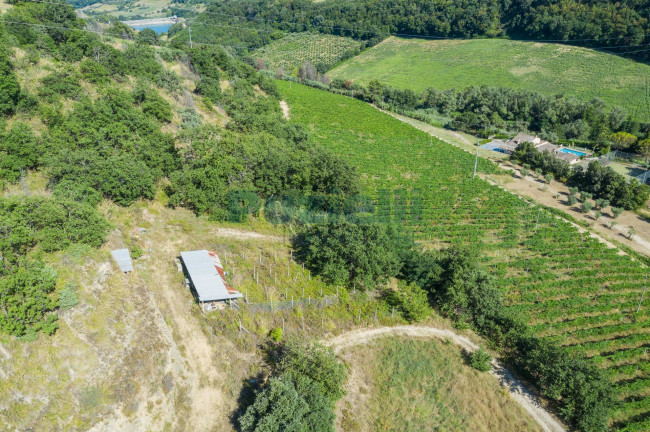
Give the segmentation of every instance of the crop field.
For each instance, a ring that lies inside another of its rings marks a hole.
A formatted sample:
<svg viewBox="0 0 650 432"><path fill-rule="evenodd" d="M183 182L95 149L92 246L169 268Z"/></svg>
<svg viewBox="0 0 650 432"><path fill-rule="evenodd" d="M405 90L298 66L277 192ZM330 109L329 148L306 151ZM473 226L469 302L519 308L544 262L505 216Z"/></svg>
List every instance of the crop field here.
<svg viewBox="0 0 650 432"><path fill-rule="evenodd" d="M286 73L292 74L306 62L316 65L320 63L332 65L343 59L347 53L356 52L360 46L359 42L349 38L330 35L306 33L292 33L257 50L252 54L257 58L262 58L272 69L283 68Z"/></svg>
<svg viewBox="0 0 650 432"><path fill-rule="evenodd" d="M348 350L342 356L353 369L352 375L360 378L349 381L348 395L340 402L341 408L340 430L348 432L385 431L396 431L413 432L427 430L463 431L500 431L507 432L524 431L535 432L541 430L531 417L504 392L493 375L476 371L467 365L459 348L441 341L413 340L398 338L388 338Z"/></svg>
<svg viewBox="0 0 650 432"><path fill-rule="evenodd" d="M469 244L480 250L487 266L505 291L510 306L528 317L540 336L551 338L570 349L583 352L609 373L622 403L611 421L619 429L629 431L650 430L650 373L647 350L650 346L650 300L640 301L648 272L647 268L601 243L551 214L479 178L473 179L474 155L439 141L359 101L298 85L281 82L280 87L290 107L293 121L306 125L318 143L350 158L362 177L366 193L376 200L379 220L403 221L425 245L435 248L456 244ZM478 174L494 172L497 167L479 158ZM381 205L390 190L394 196L390 205Z"/></svg>
<svg viewBox="0 0 650 432"><path fill-rule="evenodd" d="M373 78L398 88L410 88L417 91L430 87L441 89L455 88L459 90L472 85L489 85L536 91L545 94L571 94L586 100L596 97L602 99L609 104L621 106L640 120L647 121L650 117L650 66L614 55L589 49L558 44L525 42L492 39L445 41L406 39L391 37L378 45L343 63L328 74L333 78L353 79L364 84Z"/></svg>

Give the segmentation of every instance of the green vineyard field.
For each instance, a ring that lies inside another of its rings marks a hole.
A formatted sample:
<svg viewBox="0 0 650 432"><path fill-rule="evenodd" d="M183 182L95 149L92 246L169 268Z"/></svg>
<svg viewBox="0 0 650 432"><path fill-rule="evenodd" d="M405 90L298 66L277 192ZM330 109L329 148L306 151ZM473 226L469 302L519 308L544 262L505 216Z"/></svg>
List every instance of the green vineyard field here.
<svg viewBox="0 0 650 432"><path fill-rule="evenodd" d="M456 244L470 244L481 252L486 265L504 291L510 308L528 319L539 335L584 355L606 370L613 382L621 403L612 420L614 428L628 432L650 430L650 368L648 363L650 343L650 301L644 301L636 313L648 273L647 268L601 243L551 214L479 178L472 178L474 155L435 139L359 101L295 84L279 82L282 93L290 106L292 119L310 129L316 142L348 158L360 173L366 193L377 199L383 189L411 191L412 198L422 201L422 218L401 211L399 202L394 202L390 208L378 208L379 216L385 220L404 220L420 241L435 248ZM479 160L478 174L494 172L497 168L488 161Z"/></svg>
<svg viewBox="0 0 650 432"><path fill-rule="evenodd" d="M331 66L343 59L347 55L357 52L361 44L353 39L329 35L306 33L291 33L257 50L252 54L256 58L260 58L274 70L280 67L284 69L285 73L292 74L306 62L316 65L320 63Z"/></svg>
<svg viewBox="0 0 650 432"><path fill-rule="evenodd" d="M524 42L496 39L485 39L440 41L391 37L380 44L343 63L328 74L333 78L351 79L365 84L371 79L377 79L396 88L409 88L420 92L430 86L440 90L453 88L460 90L472 85L486 85L536 91L546 95L561 94L571 94L583 100L598 98L613 106L621 106L642 121L650 120L650 103L648 89L650 78L650 66L628 59L596 50L559 44Z"/></svg>

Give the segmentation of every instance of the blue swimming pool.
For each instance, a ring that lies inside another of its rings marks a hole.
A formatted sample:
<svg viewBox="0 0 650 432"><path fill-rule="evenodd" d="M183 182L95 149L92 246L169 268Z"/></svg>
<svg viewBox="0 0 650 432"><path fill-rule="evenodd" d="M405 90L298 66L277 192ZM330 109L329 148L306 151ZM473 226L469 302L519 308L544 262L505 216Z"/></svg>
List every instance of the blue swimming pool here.
<svg viewBox="0 0 650 432"><path fill-rule="evenodd" d="M565 148L562 148L560 151L564 153L567 153L575 155L580 157L588 155L587 154L587 153Z"/></svg>

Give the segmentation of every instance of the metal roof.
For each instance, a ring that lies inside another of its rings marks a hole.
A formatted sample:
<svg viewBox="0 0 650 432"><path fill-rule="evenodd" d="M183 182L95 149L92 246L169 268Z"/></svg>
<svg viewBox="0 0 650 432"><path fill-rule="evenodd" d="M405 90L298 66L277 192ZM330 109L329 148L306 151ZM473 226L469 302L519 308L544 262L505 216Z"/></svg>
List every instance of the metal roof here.
<svg viewBox="0 0 650 432"><path fill-rule="evenodd" d="M121 271L126 272L124 273L133 271L132 261L130 257L128 249L120 249L111 251L111 255L118 265Z"/></svg>
<svg viewBox="0 0 650 432"><path fill-rule="evenodd" d="M206 249L205 250L191 251L181 252L181 257L192 284L198 295L200 302L217 301L244 297L241 293L233 290L229 291L222 276L219 273L215 260Z"/></svg>

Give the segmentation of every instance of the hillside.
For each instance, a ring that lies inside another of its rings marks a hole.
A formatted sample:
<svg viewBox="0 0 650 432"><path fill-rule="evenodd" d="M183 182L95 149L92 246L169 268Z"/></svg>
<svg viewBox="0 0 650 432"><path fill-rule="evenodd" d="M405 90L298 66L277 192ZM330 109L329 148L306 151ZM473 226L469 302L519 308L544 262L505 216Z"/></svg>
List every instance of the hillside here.
<svg viewBox="0 0 650 432"><path fill-rule="evenodd" d="M328 35L308 33L291 33L268 44L252 53L252 57L261 59L267 64L269 69L274 70L281 67L287 74L293 74L307 62L315 66L323 71L331 67L343 59L353 56L359 52L361 44L353 39Z"/></svg>
<svg viewBox="0 0 650 432"><path fill-rule="evenodd" d="M328 73L333 78L357 81L366 85L372 78L394 87L421 91L431 87L441 90L454 88L460 90L473 85L485 85L535 91L548 95L561 94L574 95L584 100L599 98L611 105L623 107L640 121L650 120L650 94L648 88L650 77L650 66L614 55L585 48L554 44L488 39L442 41L391 37L358 56L347 61Z"/></svg>
<svg viewBox="0 0 650 432"><path fill-rule="evenodd" d="M635 312L646 283L647 269L604 245L547 212L479 179L472 179L474 155L436 140L431 141L430 136L394 119L359 101L294 84L281 83L281 89L291 108L292 120L313 130L316 141L337 153L347 155L360 172L365 192L375 197L392 190L409 190L422 204L422 218L409 218L399 206L380 209L383 218L404 218L420 241L435 249L455 244L469 244L479 249L484 263L500 287L505 291L508 302L517 316L526 317L539 335L567 346L575 353L588 356L612 379L618 399L623 403L614 418L617 427L643 431L647 426L649 372L644 354L649 322L645 318L650 311L646 306ZM495 167L479 160L479 171L491 172Z"/></svg>
<svg viewBox="0 0 650 432"><path fill-rule="evenodd" d="M365 346L349 348L341 355L351 366L351 378L348 384L348 393L339 403L340 416L338 430L348 432L377 432L398 430L412 432L439 428L450 431L477 431L512 430L541 431L540 426L530 421L528 414L513 406L498 387L494 386L491 377L481 374L465 364L462 354L454 345L438 341L411 340L397 337L372 342Z"/></svg>

